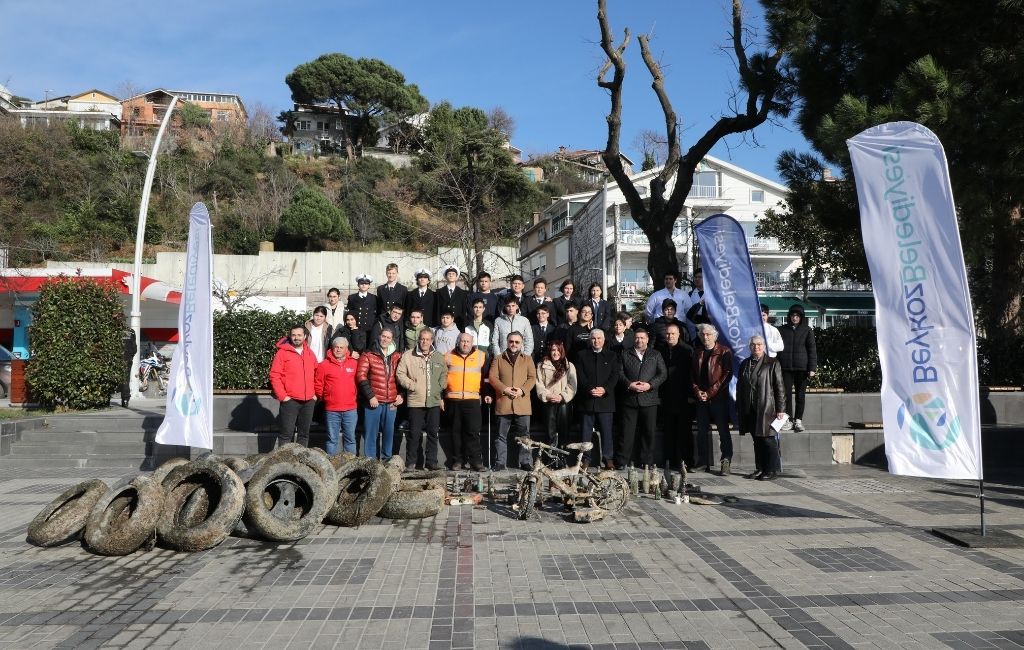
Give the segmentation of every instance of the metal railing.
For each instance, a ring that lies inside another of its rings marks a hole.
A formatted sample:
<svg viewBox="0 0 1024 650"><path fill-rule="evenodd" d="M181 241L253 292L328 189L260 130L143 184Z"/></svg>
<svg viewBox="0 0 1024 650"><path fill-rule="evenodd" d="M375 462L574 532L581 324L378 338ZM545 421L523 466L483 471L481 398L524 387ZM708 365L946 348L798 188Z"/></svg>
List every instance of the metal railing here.
<svg viewBox="0 0 1024 650"><path fill-rule="evenodd" d="M692 185L687 198L698 198L715 199L722 198L721 187L719 186L701 185Z"/></svg>

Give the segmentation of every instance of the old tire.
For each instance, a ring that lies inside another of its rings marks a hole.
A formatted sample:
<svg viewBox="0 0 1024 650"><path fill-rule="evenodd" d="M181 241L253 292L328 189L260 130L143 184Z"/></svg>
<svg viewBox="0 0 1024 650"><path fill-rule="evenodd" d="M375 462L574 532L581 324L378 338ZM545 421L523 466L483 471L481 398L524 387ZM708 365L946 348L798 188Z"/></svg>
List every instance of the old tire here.
<svg viewBox="0 0 1024 650"><path fill-rule="evenodd" d="M357 458L357 456L351 452L341 451L330 457L332 465L334 466L336 470L340 469L345 464Z"/></svg>
<svg viewBox="0 0 1024 650"><path fill-rule="evenodd" d="M221 462L230 469L237 474L250 468L250 465L248 461L242 458L236 457L226 457Z"/></svg>
<svg viewBox="0 0 1024 650"><path fill-rule="evenodd" d="M226 539L242 516L244 506L245 486L235 472L223 463L213 460L197 461L172 470L163 483L167 495L164 509L158 521L156 530L159 542L168 548L179 551L194 552L213 548Z"/></svg>
<svg viewBox="0 0 1024 650"><path fill-rule="evenodd" d="M417 492L426 490L437 489L445 491L447 482L445 477L418 479L411 479L403 476L397 488L398 491L407 492Z"/></svg>
<svg viewBox="0 0 1024 650"><path fill-rule="evenodd" d="M91 512L85 528L84 541L87 547L95 553L114 556L130 554L147 542L155 533L156 524L165 503L165 491L161 485L147 476L142 475L129 479L125 479L112 486L97 502Z"/></svg>
<svg viewBox="0 0 1024 650"><path fill-rule="evenodd" d="M361 457L348 462L337 472L338 494L325 519L326 523L338 526L357 526L366 523L380 511L394 491L396 480L395 474L391 472L377 459Z"/></svg>
<svg viewBox="0 0 1024 650"><path fill-rule="evenodd" d="M445 490L434 488L417 491L397 491L390 497L378 514L381 518L406 520L432 517L438 514L444 505Z"/></svg>
<svg viewBox="0 0 1024 650"><path fill-rule="evenodd" d="M184 465L190 462L188 458L176 457L168 460L161 464L150 476L153 480L160 484L162 484L167 475L175 468L179 466Z"/></svg>
<svg viewBox="0 0 1024 650"><path fill-rule="evenodd" d="M293 447L274 455L276 461L296 462L304 464L317 473L326 488L325 497L329 503L333 503L338 494L338 478L337 473L329 458L325 453L302 447L297 444Z"/></svg>
<svg viewBox="0 0 1024 650"><path fill-rule="evenodd" d="M401 475L403 480L438 479L447 479L447 471L442 469L443 470L417 470L405 472Z"/></svg>
<svg viewBox="0 0 1024 650"><path fill-rule="evenodd" d="M68 489L57 497L41 510L27 527L27 541L37 546L48 547L60 545L78 538L84 529L90 513L97 502L110 489L103 481L96 479L82 482Z"/></svg>
<svg viewBox="0 0 1024 650"><path fill-rule="evenodd" d="M253 476L246 487L245 512L246 527L250 535L262 537L270 541L285 542L295 541L313 533L322 522L330 504L326 498L327 489L316 473L305 464L275 459L270 459Z"/></svg>

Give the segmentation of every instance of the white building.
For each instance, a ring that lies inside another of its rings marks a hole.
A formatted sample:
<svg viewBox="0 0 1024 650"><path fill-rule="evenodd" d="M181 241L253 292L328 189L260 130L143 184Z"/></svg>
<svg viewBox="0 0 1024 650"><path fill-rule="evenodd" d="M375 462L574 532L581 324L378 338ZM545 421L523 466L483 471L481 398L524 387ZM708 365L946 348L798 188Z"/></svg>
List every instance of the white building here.
<svg viewBox="0 0 1024 650"><path fill-rule="evenodd" d="M747 242L759 286L768 286L799 266L799 254L780 250L776 240L759 238L755 235L756 224L767 208L776 206L787 193L786 187L724 161L708 156L697 168L691 190L673 231L678 258L678 266L687 278L692 274L694 254L693 225L714 214L726 213L739 221L747 235ZM605 271L609 297L623 308L631 308L638 292L655 288L647 270L648 240L631 216L629 207L617 185L611 181L607 187L607 198L600 192L595 193L572 220L571 250L573 276L581 286L601 281L601 272ZM632 180L642 197L650 196L651 182L661 170L657 168L635 175ZM667 184L666 195L670 193L674 185L674 178ZM605 215L602 220L602 203L606 203Z"/></svg>

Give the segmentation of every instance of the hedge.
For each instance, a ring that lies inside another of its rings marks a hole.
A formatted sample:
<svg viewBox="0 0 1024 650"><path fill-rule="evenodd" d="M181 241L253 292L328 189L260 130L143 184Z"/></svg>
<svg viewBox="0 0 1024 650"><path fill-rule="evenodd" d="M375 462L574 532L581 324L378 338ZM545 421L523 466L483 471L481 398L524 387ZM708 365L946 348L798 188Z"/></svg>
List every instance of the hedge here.
<svg viewBox="0 0 1024 650"><path fill-rule="evenodd" d="M214 358L214 389L224 389L255 390L269 388L268 373L279 340L284 337L291 326L304 323L308 317L305 313L284 310L274 313L258 310L235 311L231 313L221 312L214 314L213 346Z"/></svg>
<svg viewBox="0 0 1024 650"><path fill-rule="evenodd" d="M33 304L31 333L32 349L31 363L26 365L26 384L33 399L43 406L58 410L79 410L108 406L112 395L127 377L124 349L125 318L117 289L110 283L88 278L61 275L46 281L41 288L38 300Z"/></svg>

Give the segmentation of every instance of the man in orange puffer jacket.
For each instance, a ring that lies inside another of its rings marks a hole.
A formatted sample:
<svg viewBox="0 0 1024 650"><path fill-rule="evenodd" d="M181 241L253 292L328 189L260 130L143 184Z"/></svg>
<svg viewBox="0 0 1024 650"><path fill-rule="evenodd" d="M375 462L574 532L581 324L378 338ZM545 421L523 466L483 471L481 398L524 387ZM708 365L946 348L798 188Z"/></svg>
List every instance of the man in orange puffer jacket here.
<svg viewBox="0 0 1024 650"><path fill-rule="evenodd" d="M349 343L347 339L339 337L332 342L331 348L323 361L317 367L315 377L315 392L318 399L325 403L325 419L328 435L325 446L326 452L331 455L337 454L339 431L342 431L343 450L347 452L356 453L356 445L355 432L358 418L357 403L356 380L358 361L349 356Z"/></svg>
<svg viewBox="0 0 1024 650"><path fill-rule="evenodd" d="M315 371L318 363L315 355L306 343L306 331L303 325L295 325L290 328L288 336L279 341L269 374L270 381L274 396L280 401L278 447L291 442L293 438L302 446L308 446L309 429L316 400L314 387Z"/></svg>

